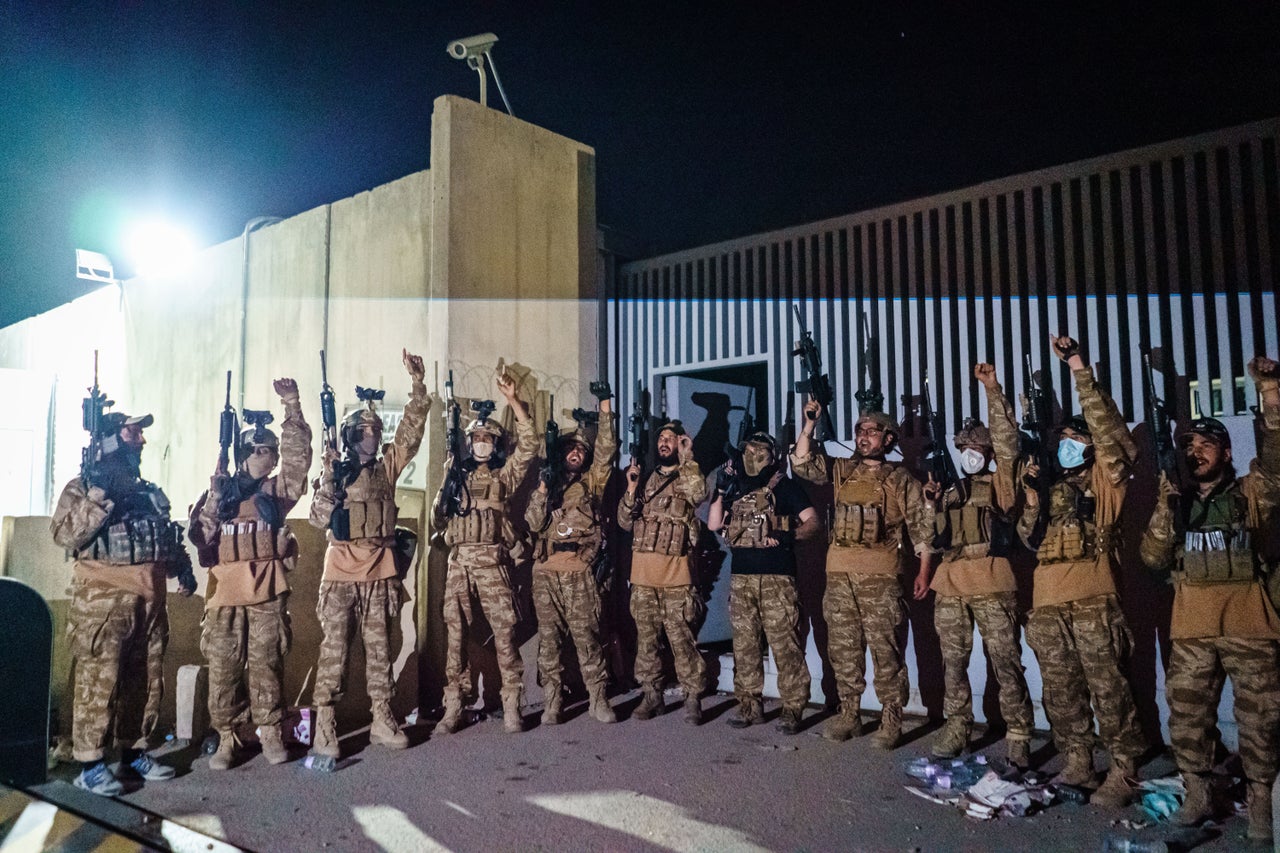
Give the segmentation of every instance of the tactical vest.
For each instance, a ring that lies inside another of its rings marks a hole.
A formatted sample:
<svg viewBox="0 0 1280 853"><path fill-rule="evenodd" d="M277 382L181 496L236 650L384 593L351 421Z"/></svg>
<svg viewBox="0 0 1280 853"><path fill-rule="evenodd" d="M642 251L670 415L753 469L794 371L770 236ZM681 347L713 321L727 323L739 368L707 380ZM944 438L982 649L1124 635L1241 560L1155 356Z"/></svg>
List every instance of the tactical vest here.
<svg viewBox="0 0 1280 853"><path fill-rule="evenodd" d="M257 508L257 501L255 496L241 502L235 519L221 523L218 544L218 563L226 563L259 560L279 559L294 555L296 551L292 534L287 525L274 528L261 518Z"/></svg>
<svg viewBox="0 0 1280 853"><path fill-rule="evenodd" d="M1067 480L1061 480L1052 486L1049 496L1049 522L1036 556L1041 565L1094 559L1110 550L1114 532L1111 526L1098 526L1095 520L1096 500L1090 492Z"/></svg>
<svg viewBox="0 0 1280 853"><path fill-rule="evenodd" d="M169 520L170 503L160 487L144 481L138 493L119 501L108 522L88 544L77 552L77 557L121 565L133 565L157 562L169 562L179 559L184 547L182 543L182 526Z"/></svg>
<svg viewBox="0 0 1280 853"><path fill-rule="evenodd" d="M781 479L781 474L775 474L765 486L748 493L734 501L729 510L725 538L731 548L756 548L773 547L765 544L764 540L773 536L774 532L788 532L793 529L792 518L777 512L774 490Z"/></svg>
<svg viewBox="0 0 1280 853"><path fill-rule="evenodd" d="M490 545L504 542L505 507L507 496L506 488L499 478L500 469L496 471L482 464L469 473L466 486L470 499L471 509L464 515L449 517L444 538L447 545Z"/></svg>
<svg viewBox="0 0 1280 853"><path fill-rule="evenodd" d="M579 481L569 485L562 499L562 504L550 513L550 521L542 538L545 547L544 556L550 552L573 551L583 563L591 564L601 548L602 535L593 500L584 483Z"/></svg>
<svg viewBox="0 0 1280 853"><path fill-rule="evenodd" d="M1001 514L994 501L994 485L990 476L976 476L968 481L968 497L962 505L949 508L937 518L943 525L938 531L945 543L944 561L966 558L1007 556L1011 540L1011 525Z"/></svg>
<svg viewBox="0 0 1280 853"><path fill-rule="evenodd" d="M889 551L898 547L900 531L888 529L885 520L887 499L884 482L894 469L891 465L883 464L875 468L857 467L849 478L837 484L835 489L831 535L832 542L839 547L872 548Z"/></svg>
<svg viewBox="0 0 1280 853"><path fill-rule="evenodd" d="M349 518L349 536L351 540L370 539L387 540L394 536L398 513L395 501L395 487L388 477L384 465L379 462L362 468L355 481L348 486L343 506L347 510Z"/></svg>
<svg viewBox="0 0 1280 853"><path fill-rule="evenodd" d="M1249 531L1247 500L1236 482L1206 502L1198 498L1187 502L1182 566L1177 576L1189 584L1244 583L1254 581L1256 560Z"/></svg>
<svg viewBox="0 0 1280 853"><path fill-rule="evenodd" d="M642 514L633 524L633 551L658 553L671 556L681 556L687 553L696 533L696 520L694 516L694 507L685 499L672 492L679 475L674 472L667 476L655 471L646 483Z"/></svg>

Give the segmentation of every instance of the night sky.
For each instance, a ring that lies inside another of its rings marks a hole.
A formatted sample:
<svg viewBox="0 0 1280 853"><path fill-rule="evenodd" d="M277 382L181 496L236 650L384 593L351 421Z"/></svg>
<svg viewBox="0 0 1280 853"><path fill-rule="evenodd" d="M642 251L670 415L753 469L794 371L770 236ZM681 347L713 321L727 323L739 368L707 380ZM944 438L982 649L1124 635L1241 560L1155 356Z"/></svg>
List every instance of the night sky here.
<svg viewBox="0 0 1280 853"><path fill-rule="evenodd" d="M142 2L55 3L0 1L0 326L50 308L85 291L73 276L75 246L112 254L119 274L130 274L120 248L122 225L132 217L161 214L187 224L206 246L234 237L255 215L289 216L428 167L431 102L442 93L478 98L476 74L444 52L448 40L489 30L501 37L493 53L516 116L596 147L599 219L655 253L800 223L1183 135L1280 115L1280 3L1153 4L1155 13L1123 12L1115 2L1067 11L1039 1L992 6L968 3L850 2L826 8L800 3L402 3ZM490 106L502 106L491 83Z"/></svg>

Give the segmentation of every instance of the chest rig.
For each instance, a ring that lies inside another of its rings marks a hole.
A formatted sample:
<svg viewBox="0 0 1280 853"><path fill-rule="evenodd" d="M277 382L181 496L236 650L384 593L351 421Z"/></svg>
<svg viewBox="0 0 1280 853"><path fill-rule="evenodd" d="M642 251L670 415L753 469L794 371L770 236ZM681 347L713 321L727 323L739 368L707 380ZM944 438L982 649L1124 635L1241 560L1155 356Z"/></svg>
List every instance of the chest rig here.
<svg viewBox="0 0 1280 853"><path fill-rule="evenodd" d="M579 479L568 485L561 499L560 505L550 513L550 521L542 539L548 552L575 552L581 561L588 564L593 562L601 547L602 533L594 500L584 482Z"/></svg>
<svg viewBox="0 0 1280 853"><path fill-rule="evenodd" d="M882 464L874 468L858 465L849 477L836 483L831 530L832 543L841 547L893 550L899 546L900 531L886 524L887 495L885 481L894 469L891 465Z"/></svg>
<svg viewBox="0 0 1280 853"><path fill-rule="evenodd" d="M181 525L169 520L170 504L168 498L158 486L146 481L140 481L135 491L123 497L117 498L111 515L95 537L77 553L78 557L119 565L133 565L178 560L183 550Z"/></svg>
<svg viewBox="0 0 1280 853"><path fill-rule="evenodd" d="M649 478L645 485L641 517L633 523L633 551L657 553L672 556L686 555L697 531L694 507L686 500L673 492L678 475L678 470L667 474L655 471Z"/></svg>
<svg viewBox="0 0 1280 853"><path fill-rule="evenodd" d="M368 539L388 540L395 535L395 527L398 514L394 499L395 495L394 485L388 478L385 467L379 462L361 468L355 480L347 487L344 505L349 514L349 534L351 540Z"/></svg>
<svg viewBox="0 0 1280 853"><path fill-rule="evenodd" d="M1257 561L1248 526L1248 504L1237 480L1230 485L1204 499L1184 500L1184 553L1178 578L1190 584L1242 583L1254 581Z"/></svg>
<svg viewBox="0 0 1280 853"><path fill-rule="evenodd" d="M466 486L471 501L471 509L463 515L449 517L445 533L445 540L447 545L488 545L497 544L504 541L505 506L508 495L505 487L499 477L500 470L494 470L487 465L479 465L468 474Z"/></svg>
<svg viewBox="0 0 1280 853"><path fill-rule="evenodd" d="M1111 525L1101 526L1095 522L1096 499L1092 492L1073 479L1063 479L1052 485L1049 495L1049 519L1043 539L1037 551L1038 562L1048 564L1094 559L1110 550L1113 540L1114 531Z"/></svg>
<svg viewBox="0 0 1280 853"><path fill-rule="evenodd" d="M296 556L297 551L296 542L287 524L273 525L261 515L260 500L274 498L270 495L260 494L241 501L235 518L221 523L218 542L218 562L223 563L284 558Z"/></svg>
<svg viewBox="0 0 1280 853"><path fill-rule="evenodd" d="M996 505L994 485L991 475L976 475L967 482L967 497L960 505L951 507L937 516L937 529L944 551L944 560L979 557L1007 557L1012 544L1013 526Z"/></svg>
<svg viewBox="0 0 1280 853"><path fill-rule="evenodd" d="M790 532L793 528L792 517L778 514L774 490L782 478L782 473L777 473L762 487L747 493L734 501L729 510L725 538L731 548L757 548L772 547L765 544L764 540L773 536L777 532Z"/></svg>

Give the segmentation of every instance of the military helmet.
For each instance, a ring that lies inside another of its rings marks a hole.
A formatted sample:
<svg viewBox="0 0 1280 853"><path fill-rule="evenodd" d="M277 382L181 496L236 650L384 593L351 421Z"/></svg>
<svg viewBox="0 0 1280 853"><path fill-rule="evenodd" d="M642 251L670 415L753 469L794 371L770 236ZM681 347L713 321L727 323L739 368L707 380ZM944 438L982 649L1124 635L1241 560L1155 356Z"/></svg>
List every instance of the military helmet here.
<svg viewBox="0 0 1280 853"><path fill-rule="evenodd" d="M744 440L740 449L745 449L746 445L752 443L756 443L766 445L776 460L781 456L777 440L770 434L762 430L757 430L748 435Z"/></svg>
<svg viewBox="0 0 1280 853"><path fill-rule="evenodd" d="M1216 443L1225 448L1231 448L1231 437L1224 423L1215 418L1211 417L1200 417L1190 422L1186 432L1180 437L1183 442L1188 443L1193 435L1199 435Z"/></svg>
<svg viewBox="0 0 1280 853"><path fill-rule="evenodd" d="M505 436L505 432L501 425L495 420L491 418L477 418L468 425L465 430L465 434L469 439L477 432L483 432L492 436L494 440L495 444L501 442Z"/></svg>
<svg viewBox="0 0 1280 853"><path fill-rule="evenodd" d="M343 418L341 429L342 438L345 446L352 447L359 443L360 433L363 426L370 424L381 438L383 430L383 421L372 407L372 400L368 407L354 410Z"/></svg>
<svg viewBox="0 0 1280 853"><path fill-rule="evenodd" d="M558 445L562 453L565 452L570 444L576 444L582 447L585 452L589 454L593 451L593 443L581 428L571 432L560 435L558 441Z"/></svg>
<svg viewBox="0 0 1280 853"><path fill-rule="evenodd" d="M250 426L241 430L235 446L235 456L238 464L243 462L259 447L268 447L279 450L279 440L277 435L271 430L263 426Z"/></svg>
<svg viewBox="0 0 1280 853"><path fill-rule="evenodd" d="M990 449L994 446L989 428L976 418L965 418L961 430L954 436L954 445L958 449L968 446L981 447Z"/></svg>
<svg viewBox="0 0 1280 853"><path fill-rule="evenodd" d="M858 418L856 424L861 424L865 422L870 422L878 424L884 429L886 433L892 433L896 438L900 433L900 428L891 415L884 412L876 411L861 412Z"/></svg>
<svg viewBox="0 0 1280 853"><path fill-rule="evenodd" d="M1070 429L1079 434L1087 437L1092 438L1091 430L1087 421L1082 415L1073 415L1055 429L1055 432L1060 434L1066 429Z"/></svg>

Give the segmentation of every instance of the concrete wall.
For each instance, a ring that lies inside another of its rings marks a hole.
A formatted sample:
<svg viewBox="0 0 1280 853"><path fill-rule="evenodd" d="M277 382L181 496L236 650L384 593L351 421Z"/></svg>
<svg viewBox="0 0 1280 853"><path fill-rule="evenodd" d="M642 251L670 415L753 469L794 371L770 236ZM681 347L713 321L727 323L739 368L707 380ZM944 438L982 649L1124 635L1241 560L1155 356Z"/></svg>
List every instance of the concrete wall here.
<svg viewBox="0 0 1280 853"><path fill-rule="evenodd" d="M586 146L458 97L441 97L434 106L430 169L279 222L202 251L191 269L170 277L130 280L0 331L0 367L22 372L22 383L48 383L52 405L24 419L23 430L48 428L52 473L46 488L55 499L64 482L77 475L83 438L79 401L92 379L92 350L102 349L101 384L122 411L153 413L142 474L164 486L180 516L207 486L217 455L217 425L228 368L233 372L232 404L280 411L270 380L291 375L300 383L304 414L318 436L314 476L319 474L319 350L325 347L340 409L354 404L355 384L386 389L385 411L402 409L410 386L400 358L402 347L425 357L428 388L437 393L448 369L455 369L459 397L496 397L491 371L502 356L522 379L521 393L544 418L548 391L556 394L557 409L588 404L586 385L598 372L594 153ZM407 581L415 600L402 617L405 646L397 666L404 712L415 706L422 674L424 701L437 698L443 654L438 598L444 572L443 553L423 546L430 567ZM39 506L0 528L0 571L37 583L64 620L69 563L47 537L47 506ZM299 690L319 646L313 611L324 541L304 523L306 498L293 515L304 548L290 603L297 637L286 675L286 693ZM443 424L436 407L419 457L400 483L401 521L420 528L443 460ZM167 669L198 661L199 598L184 601L171 597L173 643ZM65 670L55 673L54 684L65 683Z"/></svg>

